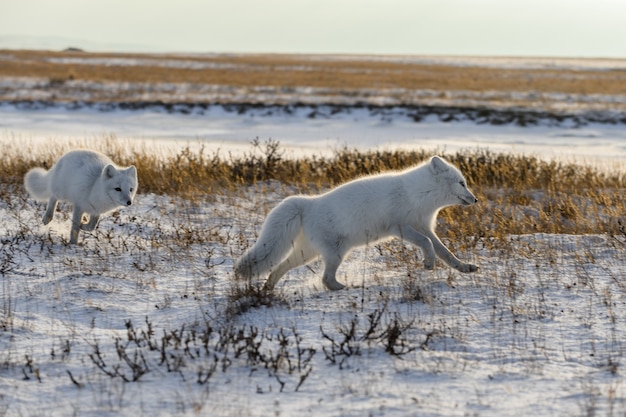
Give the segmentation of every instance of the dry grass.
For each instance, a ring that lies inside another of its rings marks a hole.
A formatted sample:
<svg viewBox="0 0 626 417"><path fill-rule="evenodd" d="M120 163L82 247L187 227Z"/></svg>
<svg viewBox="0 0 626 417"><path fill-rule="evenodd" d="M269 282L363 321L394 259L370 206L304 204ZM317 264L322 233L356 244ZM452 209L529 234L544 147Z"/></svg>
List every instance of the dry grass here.
<svg viewBox="0 0 626 417"><path fill-rule="evenodd" d="M201 85L218 85L238 87L271 86L283 88L305 87L322 88L343 93L350 90L380 89L427 90L444 93L448 91L492 92L519 92L618 95L626 95L626 71L604 71L549 69L513 69L443 65L435 65L387 60L375 60L357 56L340 59L322 59L305 55L149 55L32 51L0 51L0 76L49 78L51 88L68 80L76 80L104 82L109 81L135 83L189 83ZM141 65L103 65L97 61L62 61L66 58L73 59L86 59L115 58L143 60ZM155 65L165 58L171 62L204 64L201 69ZM121 96L113 99L133 100L137 98Z"/></svg>
<svg viewBox="0 0 626 417"><path fill-rule="evenodd" d="M509 234L542 233L605 233L616 235L625 233L626 193L626 176L623 171L601 172L585 166L546 161L530 156L494 153L487 151L465 151L454 153L443 153L445 157L461 169L481 203L469 208L449 208L440 213L441 233L457 242L464 242L470 245L483 238L505 240ZM279 143L275 141L255 142L249 153L242 157L223 158L218 154L209 154L202 147L195 151L188 148L176 154L160 156L140 147L129 152L125 144L111 138L102 141L99 150L107 154L120 165L136 164L139 174L140 192L175 195L192 200L205 200L208 195L230 193L270 181L277 181L287 187L283 194L304 193L316 193L358 177L391 170L401 170L430 158L431 153L424 151L362 151L347 149L340 150L332 157L283 158ZM67 149L52 147L43 155L16 149L7 149L0 160L0 177L10 190L20 189L24 174L33 166L50 166Z"/></svg>
<svg viewBox="0 0 626 417"><path fill-rule="evenodd" d="M82 57L113 58L164 59L164 55L98 54L90 53L19 51L3 51L19 59L15 61L4 61L0 69L0 76L34 76L60 79L67 78L101 81L144 82L186 82L204 84L219 84L239 86L281 86L286 87L303 86L337 88L397 88L414 89L490 91L541 91L592 94L626 94L625 71L601 71L481 68L381 61L375 61L357 56L344 60L313 60L304 55L228 55L198 56L170 55L166 59L215 64L215 68L193 69L150 66L112 66L65 63L51 63L47 58L71 58Z"/></svg>

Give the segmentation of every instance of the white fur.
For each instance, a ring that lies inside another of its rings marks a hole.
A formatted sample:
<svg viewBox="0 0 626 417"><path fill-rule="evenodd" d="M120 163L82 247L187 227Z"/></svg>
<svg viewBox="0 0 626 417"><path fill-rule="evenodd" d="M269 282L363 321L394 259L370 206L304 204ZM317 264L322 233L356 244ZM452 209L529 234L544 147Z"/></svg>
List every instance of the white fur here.
<svg viewBox="0 0 626 417"><path fill-rule="evenodd" d="M70 243L77 244L79 230L91 231L95 229L101 215L118 207L131 205L137 190L137 172L134 165L127 168L119 168L106 156L95 151L83 150L75 150L67 153L60 158L48 172L42 168L33 168L26 174L24 182L27 190L32 197L41 201L48 201L47 209L42 219L44 224L48 224L52 220L58 201L67 201L73 204L72 224L70 238ZM83 215L89 215L88 223L83 223Z"/></svg>
<svg viewBox="0 0 626 417"><path fill-rule="evenodd" d="M334 278L339 265L351 249L392 237L403 239L420 247L424 252L426 269L434 269L436 255L449 265L463 272L473 272L478 269L475 265L463 263L444 246L434 232L437 213L446 206L474 204L477 200L467 187L465 180L459 170L436 155L427 162L409 170L366 177L349 182L319 196L293 196L285 199L269 213L264 223L258 240L235 264L236 277L248 279L270 272L264 287L271 290L288 270L309 263L320 255L325 265L322 282L328 289L337 290L345 287Z"/></svg>

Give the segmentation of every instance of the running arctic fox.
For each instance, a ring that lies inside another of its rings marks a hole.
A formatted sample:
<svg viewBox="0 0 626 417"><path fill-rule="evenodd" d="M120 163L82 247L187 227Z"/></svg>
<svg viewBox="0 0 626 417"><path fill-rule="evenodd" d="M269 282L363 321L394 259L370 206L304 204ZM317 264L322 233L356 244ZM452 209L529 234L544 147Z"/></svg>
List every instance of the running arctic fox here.
<svg viewBox="0 0 626 417"><path fill-rule="evenodd" d="M137 172L134 165L127 168L119 168L106 156L98 152L87 150L75 150L67 153L60 158L48 172L42 168L34 168L27 172L25 179L25 187L31 196L37 200L48 201L47 209L42 219L44 225L48 224L52 219L59 200L67 201L73 204L73 210L70 243L77 244L79 230L92 231L96 228L101 215L118 207L131 205L137 190ZM88 222L83 222L84 214L89 216Z"/></svg>
<svg viewBox="0 0 626 417"><path fill-rule="evenodd" d="M392 237L403 239L416 245L424 251L425 268L430 270L435 267L435 254L450 266L465 273L478 271L478 266L462 262L446 248L434 232L437 214L442 208L452 205L471 205L478 201L467 187L465 179L459 170L438 156L434 156L428 161L416 167L400 172L369 176L349 182L319 196L293 196L285 199L269 213L263 225L258 240L235 264L235 274L238 278L249 279L270 272L265 285L266 290L272 290L282 276L291 269L308 263L320 256L325 264L322 281L329 290L340 290L345 286L336 280L336 272L343 259L351 249Z"/></svg>

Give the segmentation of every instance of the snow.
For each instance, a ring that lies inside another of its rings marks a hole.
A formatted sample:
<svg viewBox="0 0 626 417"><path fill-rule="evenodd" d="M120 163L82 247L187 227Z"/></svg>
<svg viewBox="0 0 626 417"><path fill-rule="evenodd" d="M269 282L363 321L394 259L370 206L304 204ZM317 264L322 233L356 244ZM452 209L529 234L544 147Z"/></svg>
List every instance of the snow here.
<svg viewBox="0 0 626 417"><path fill-rule="evenodd" d="M277 184L266 184L237 195L209 196L202 202L139 194L136 205L104 219L95 233L85 233L79 246L65 246L69 225L67 206L48 228L39 224L43 208L19 193L1 206L2 300L0 312L0 407L6 415L231 415L451 416L471 414L502 416L532 415L621 414L626 410L626 389L623 368L625 322L618 317L625 306L623 278L626 274L626 239L600 235L568 236L544 234L513 236L501 247L486 245L457 254L480 265L479 273L463 275L440 264L434 272L422 269L420 252L395 243L353 251L337 275L350 288L332 293L322 287L320 264L294 270L277 286L278 298L271 304L236 313L237 305L231 300L233 259L254 239L266 211L287 193ZM389 349L389 330L396 322L400 339ZM116 343L138 369L136 373L117 352ZM370 326L372 316L380 318L380 325ZM270 358L284 358L272 369ZM354 337L345 337L354 322ZM256 351L246 339L260 344Z"/></svg>
<svg viewBox="0 0 626 417"><path fill-rule="evenodd" d="M320 263L291 271L278 285L275 299L234 299L233 262L256 237L266 213L283 198L295 192L276 183L265 184L197 201L139 193L135 204L103 218L96 232L81 234L79 246L68 246L69 208L65 204L49 226L40 225L44 206L29 199L23 190L3 190L0 209L0 415L109 416L127 415L296 416L485 416L621 415L626 412L624 364L626 322L620 318L625 307L626 237L602 235L511 235L506 242L482 241L466 250L460 242L445 242L462 259L481 266L476 274L461 274L439 263L434 271L423 270L421 251L395 242L355 250L342 265L337 276L349 289L329 293L321 284ZM363 108L332 114L332 107L296 107L292 113L263 108L239 113L217 105L187 113L155 109L103 111L86 107L73 110L60 106L24 109L3 104L0 108L0 143L20 143L36 153L37 145L67 142L89 146L111 135L131 144L145 143L175 151L190 144L226 152L249 152L252 138L279 140L287 156L330 153L337 148L429 148L450 151L479 148L586 162L612 169L624 169L626 135L623 126L597 123L574 126L541 123L533 127L479 124L467 120L445 123L430 115L417 123L397 108L380 115Z"/></svg>
<svg viewBox="0 0 626 417"><path fill-rule="evenodd" d="M0 93L3 101L65 101L73 103L96 101L115 101L122 97L130 97L136 102L194 103L266 103L280 105L306 104L312 106L331 104L338 106L370 105L379 106L402 106L411 105L472 107L502 110L531 110L558 114L581 115L596 113L608 118L612 116L620 118L626 104L626 97L622 94L583 94L528 91L481 91L461 90L437 91L429 89L380 88L350 88L338 89L318 87L235 86L187 83L163 83L75 80L53 80L35 77L0 77ZM558 75L572 77L577 75Z"/></svg>
<svg viewBox="0 0 626 417"><path fill-rule="evenodd" d="M242 113L239 108L217 105L166 110L160 106L148 107L141 110L124 110L114 107L110 110L85 107L73 109L62 106L49 106L21 108L10 105L0 105L0 142L19 140L29 142L66 141L91 143L112 136L130 143L143 143L176 151L185 146L204 146L210 151L218 151L222 154L241 154L250 150L250 143L254 138L279 140L287 156L310 154L329 155L343 147L358 149L435 149L453 152L465 149L489 149L496 152L517 153L621 169L626 158L626 131L622 124L586 123L581 126L565 121L555 125L549 120L539 121L535 126L523 127L511 124L495 125L487 123L481 124L456 114L458 121L444 122L437 115L427 115L416 123L410 110L402 108L365 108L321 106L298 106L286 111L280 106L246 108Z"/></svg>

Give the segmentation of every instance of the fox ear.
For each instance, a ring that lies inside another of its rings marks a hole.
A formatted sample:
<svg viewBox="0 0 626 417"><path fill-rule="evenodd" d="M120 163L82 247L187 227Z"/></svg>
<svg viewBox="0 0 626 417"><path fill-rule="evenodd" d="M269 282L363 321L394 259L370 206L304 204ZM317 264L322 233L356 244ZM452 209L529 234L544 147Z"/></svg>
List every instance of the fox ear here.
<svg viewBox="0 0 626 417"><path fill-rule="evenodd" d="M137 171L135 166L133 165L132 165L125 170L127 175L136 178L137 176Z"/></svg>
<svg viewBox="0 0 626 417"><path fill-rule="evenodd" d="M448 164L441 158L438 156L433 156L431 159L431 168L435 174L439 174L447 171L449 168Z"/></svg>
<svg viewBox="0 0 626 417"><path fill-rule="evenodd" d="M113 165L109 164L104 168L104 174L107 178L111 178L115 176L117 174L117 170Z"/></svg>

